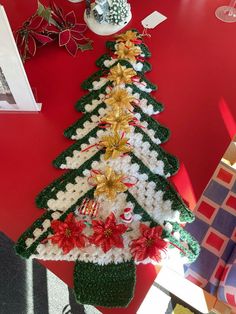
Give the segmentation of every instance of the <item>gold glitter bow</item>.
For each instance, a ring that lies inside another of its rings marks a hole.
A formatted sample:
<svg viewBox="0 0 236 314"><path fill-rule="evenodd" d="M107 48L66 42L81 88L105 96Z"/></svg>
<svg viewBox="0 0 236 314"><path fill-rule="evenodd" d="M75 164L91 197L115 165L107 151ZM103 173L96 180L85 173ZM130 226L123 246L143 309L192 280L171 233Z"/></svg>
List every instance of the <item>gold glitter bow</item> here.
<svg viewBox="0 0 236 314"><path fill-rule="evenodd" d="M135 97L131 96L127 91L127 90L119 88L115 88L117 89L113 89L111 93L109 95L107 99L105 99L106 106L107 105L108 105L112 106L114 110L124 109L131 110L133 109L132 103L135 99Z"/></svg>
<svg viewBox="0 0 236 314"><path fill-rule="evenodd" d="M121 137L117 132L113 135L107 136L103 136L100 141L99 145L106 149L105 156L104 154L104 159L107 160L110 158L114 159L120 156L125 153L131 152L133 150L132 149L127 142L128 142L128 139L124 137Z"/></svg>
<svg viewBox="0 0 236 314"><path fill-rule="evenodd" d="M116 50L115 55L117 55L118 59L124 59L135 62L136 61L136 57L140 55L141 54L141 50L140 47L136 46L130 41L126 41L125 43L119 43L117 46Z"/></svg>
<svg viewBox="0 0 236 314"><path fill-rule="evenodd" d="M137 32L130 30L126 31L125 33L114 36L118 39L116 40L117 42L128 41L128 40L131 41L129 40L135 41L140 39L137 33Z"/></svg>
<svg viewBox="0 0 236 314"><path fill-rule="evenodd" d="M116 111L111 111L106 114L102 119L101 123L103 123L108 124L112 130L112 131L117 132L122 131L128 133L130 132L130 122L134 121L133 120L133 115L129 113L122 110L118 110Z"/></svg>
<svg viewBox="0 0 236 314"><path fill-rule="evenodd" d="M133 83L132 82L132 78L138 74L132 69L134 68L126 68L125 66L121 66L119 62L117 65L111 68L107 78L109 80L114 82L114 85L125 84Z"/></svg>
<svg viewBox="0 0 236 314"><path fill-rule="evenodd" d="M115 199L117 194L120 193L124 192L128 189L124 182L123 183L124 177L123 173L119 174L117 172L113 171L111 167L106 167L104 173L98 173L93 176L94 181L96 186L96 189L94 195L97 196L105 194L108 199L113 200Z"/></svg>

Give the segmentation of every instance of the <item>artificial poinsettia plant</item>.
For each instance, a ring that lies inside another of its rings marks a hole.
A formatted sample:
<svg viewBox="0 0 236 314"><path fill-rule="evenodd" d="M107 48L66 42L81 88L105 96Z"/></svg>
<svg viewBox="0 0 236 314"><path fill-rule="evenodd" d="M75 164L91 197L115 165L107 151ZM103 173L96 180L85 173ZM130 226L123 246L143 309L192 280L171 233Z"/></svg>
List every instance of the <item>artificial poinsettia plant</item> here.
<svg viewBox="0 0 236 314"><path fill-rule="evenodd" d="M16 31L16 42L23 61L25 61L35 55L38 47L45 45L53 41L57 41L60 47L65 47L69 54L75 57L79 49L82 51L92 49L92 41L84 35L87 28L86 24L78 23L74 11L65 14L62 9L53 2L51 3L50 7L45 7L38 1L38 9L31 17L24 22L21 28Z"/></svg>

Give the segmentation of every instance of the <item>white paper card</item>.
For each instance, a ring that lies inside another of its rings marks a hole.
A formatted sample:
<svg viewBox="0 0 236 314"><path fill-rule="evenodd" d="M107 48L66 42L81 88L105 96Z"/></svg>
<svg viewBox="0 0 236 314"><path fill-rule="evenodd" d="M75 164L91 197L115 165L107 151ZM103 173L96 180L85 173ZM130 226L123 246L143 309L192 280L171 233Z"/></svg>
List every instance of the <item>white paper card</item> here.
<svg viewBox="0 0 236 314"><path fill-rule="evenodd" d="M2 5L0 5L0 112L9 111L41 111L41 104L37 104L32 91L17 48L5 11Z"/></svg>
<svg viewBox="0 0 236 314"><path fill-rule="evenodd" d="M154 28L159 24L167 19L167 17L156 11L154 11L144 19L141 22L144 28L152 29Z"/></svg>

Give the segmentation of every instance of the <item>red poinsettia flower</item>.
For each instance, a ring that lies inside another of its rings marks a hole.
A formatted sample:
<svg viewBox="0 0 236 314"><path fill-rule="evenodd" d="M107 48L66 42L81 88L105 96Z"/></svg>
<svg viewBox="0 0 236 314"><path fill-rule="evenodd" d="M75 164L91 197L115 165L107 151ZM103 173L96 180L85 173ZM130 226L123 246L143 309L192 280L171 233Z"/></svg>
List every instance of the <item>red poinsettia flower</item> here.
<svg viewBox="0 0 236 314"><path fill-rule="evenodd" d="M51 24L47 26L47 31L51 33L57 34L59 37L59 46L64 46L71 55L75 56L79 47L78 46L78 42L85 40L86 42L86 38L83 35L87 27L86 24L81 24L77 23L77 20L74 11L72 11L64 15L62 9L58 7L54 2L51 7L52 11L51 12L51 16L55 23L51 23Z"/></svg>
<svg viewBox="0 0 236 314"><path fill-rule="evenodd" d="M70 213L67 217L64 222L57 220L52 221L51 223L51 227L53 231L53 235L52 236L48 238L46 238L51 240L53 244L57 244L60 248L62 248L64 254L66 254L70 251L75 247L81 248L85 247L85 242L86 236L82 234L83 229L85 228L85 224L81 221L76 221L75 217L74 217L73 213Z"/></svg>
<svg viewBox="0 0 236 314"><path fill-rule="evenodd" d="M42 46L54 40L49 36L50 35L44 33L45 29L48 24L48 22L42 17L37 15L33 15L30 19L27 20L19 30L17 30L16 35L16 42L23 60L24 60L29 56L34 56L36 52L36 50L37 44Z"/></svg>
<svg viewBox="0 0 236 314"><path fill-rule="evenodd" d="M128 227L123 224L116 224L116 220L114 215L115 214L111 213L104 222L100 220L95 221L97 220L92 221L92 226L94 233L89 239L91 243L101 247L104 252L105 253L110 250L113 246L115 247L122 248L124 247L123 242L121 235L126 231Z"/></svg>
<svg viewBox="0 0 236 314"><path fill-rule="evenodd" d="M144 224L140 224L140 230L142 234L142 236L137 239L132 241L130 247L131 245L131 253L136 261L142 261L149 257L150 258L158 262L161 260L161 252L166 250L168 243L164 241L161 237L162 233L162 227L159 226L151 228Z"/></svg>

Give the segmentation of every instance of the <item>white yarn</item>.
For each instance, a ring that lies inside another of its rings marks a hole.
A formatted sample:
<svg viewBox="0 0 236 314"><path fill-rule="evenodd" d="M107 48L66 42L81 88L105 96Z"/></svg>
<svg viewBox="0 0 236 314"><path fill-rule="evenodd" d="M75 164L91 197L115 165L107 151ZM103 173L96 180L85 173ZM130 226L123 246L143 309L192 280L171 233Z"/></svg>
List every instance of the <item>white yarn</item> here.
<svg viewBox="0 0 236 314"><path fill-rule="evenodd" d="M84 108L86 112L90 112L94 110L97 106L103 102L103 99L105 95L101 93L99 96L101 98L97 99L93 99L91 104L86 104L84 107Z"/></svg>
<svg viewBox="0 0 236 314"><path fill-rule="evenodd" d="M132 230L123 234L123 238L124 248L113 248L105 254L100 247L97 247L88 243L85 248L80 249L76 248L72 249L67 255L63 254L62 249L55 245L49 240L48 242L43 244L41 242L37 247L37 253L31 257L34 258L41 259L64 260L73 261L77 259L81 261L89 262L88 261L97 263L101 265L107 264L112 262L117 263L130 260L132 257L130 252L129 243L140 236L139 225L139 221L134 221L127 225ZM113 212L116 217L117 223L123 223L120 216L123 212L124 208L129 207L133 210L133 204L126 201L127 195L123 193L119 194L114 202L109 201L107 198L101 196L96 199L100 204L100 208L97 219L102 219L103 221ZM29 238L25 241L27 248L42 235L43 231L36 229L37 232L33 232L34 236L34 240ZM87 237L91 236L93 232L90 227L86 227L83 232ZM83 219L84 215L78 214L77 212L77 216L78 220ZM87 222L91 223L91 217L87 216L86 217ZM57 212L57 220L61 214Z"/></svg>
<svg viewBox="0 0 236 314"><path fill-rule="evenodd" d="M140 234L139 225L140 221L134 220L127 226L132 230L121 235L123 238L124 248L113 248L105 254L101 248L94 245L88 244L82 249L75 248L67 254L63 254L62 250L56 244L52 244L50 240L46 243L37 245L36 253L31 258L58 260L65 260L72 261L77 260L88 262L94 262L103 265L110 263L118 263L132 259L129 245L132 240L139 238ZM155 192L155 182L148 182L147 174L139 174L139 164L130 165L130 156L126 156L122 158L122 163L117 160L113 160L107 161L104 165L104 161L95 162L92 166L97 170L103 171L106 164L111 166L117 171L126 173L137 178L138 182L134 187L129 189L129 191L139 203L153 219L164 225L165 221L174 221L174 216L176 219L176 212L171 210L172 202L168 200L164 202L163 198L164 192L161 191ZM57 193L57 199L52 199L48 201L51 209L65 210L71 206L81 195L86 193L86 189L90 188L87 183L87 178L77 177L75 185L71 183L66 186L66 192L61 191ZM133 209L135 205L131 202L127 202L127 193L119 193L113 203L104 196L95 197L95 201L99 201L100 208L96 218L105 220L112 211L116 217L117 223L123 223L120 217L126 207ZM50 226L48 218L43 225L43 230L36 228L33 233L34 238L28 238L25 243L27 247L31 246ZM83 193L79 194L72 200L71 195L73 195L78 187L78 182L85 182L80 188ZM89 237L93 232L91 227L86 227L82 232ZM64 213L56 211L52 214L52 218L56 220ZM77 216L80 221L84 216L77 212ZM86 220L91 223L91 217L86 216ZM151 259L147 259L141 263L149 263ZM165 229L169 224L167 222Z"/></svg>
<svg viewBox="0 0 236 314"><path fill-rule="evenodd" d="M93 81L92 84L92 88L88 90L90 91L95 90L98 90L104 86L108 81L108 79L103 77L100 77L98 81ZM137 82L135 81L132 83L142 91L149 93L152 92L152 89L147 87L147 83L141 80L139 81L141 82ZM123 84L118 85L122 87Z"/></svg>
<svg viewBox="0 0 236 314"><path fill-rule="evenodd" d="M133 93L131 88L123 86L122 88L128 91L130 95L133 95L136 99L140 100L139 106L142 110L145 113L149 115L157 114L160 112L158 111L154 111L153 105L148 103L148 101L146 98L142 98L142 95L138 93ZM99 99L95 99L90 103L85 104L84 108L86 112L92 112L98 105L102 103L105 97L106 96L102 93L100 94L99 95ZM106 88L106 92L107 96L109 94L111 90L108 88Z"/></svg>
<svg viewBox="0 0 236 314"><path fill-rule="evenodd" d="M164 229L170 233L172 232L173 228L172 224L168 222L166 222L164 226Z"/></svg>
<svg viewBox="0 0 236 314"><path fill-rule="evenodd" d="M66 185L66 190L64 191L60 191L56 194L56 198L54 199L49 199L47 203L48 209L51 210L58 210L65 211L69 208L81 197L92 188L88 183L87 177L79 177L79 176L75 178L76 183L70 183Z"/></svg>
<svg viewBox="0 0 236 314"><path fill-rule="evenodd" d="M149 142L144 142L142 133L135 133L133 127L131 127L131 131L129 134L129 142L133 150L134 155L138 158L154 173L163 176L169 176L169 172L167 175L164 174L164 162L158 158L158 154L155 150L151 149L151 146ZM96 134L96 138L94 137L89 138L89 144L81 144L81 150L78 151L74 150L73 152L73 156L68 156L65 158L66 163L61 164L60 168L65 169L76 169L83 165L85 162L91 158L98 152L99 148L97 146L91 147L89 146L100 143L101 136L110 135L110 130L99 130ZM123 156L118 160L122 163ZM86 151L81 151L86 149Z"/></svg>
<svg viewBox="0 0 236 314"><path fill-rule="evenodd" d="M108 79L103 77L101 77L100 76L99 81L93 81L92 83L92 87L93 85L92 89L89 89L90 91L94 90L98 90L104 86L108 81Z"/></svg>
<svg viewBox="0 0 236 314"><path fill-rule="evenodd" d="M142 71L143 67L143 63L141 62L133 62L129 61L129 63L131 63L135 71L140 72ZM105 66L105 67L110 68L113 64L117 62L117 59L116 59L110 58L112 59L108 59L103 62Z"/></svg>

